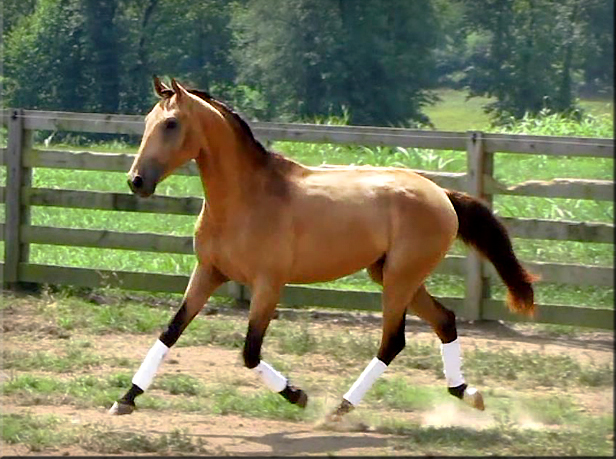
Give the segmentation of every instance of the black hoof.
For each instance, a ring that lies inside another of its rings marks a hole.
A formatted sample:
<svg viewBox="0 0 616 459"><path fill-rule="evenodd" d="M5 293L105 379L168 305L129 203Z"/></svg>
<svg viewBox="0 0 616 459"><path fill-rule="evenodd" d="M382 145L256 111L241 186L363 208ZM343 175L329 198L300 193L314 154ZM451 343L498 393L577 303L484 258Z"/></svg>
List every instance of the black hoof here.
<svg viewBox="0 0 616 459"><path fill-rule="evenodd" d="M113 404L109 411L109 414L114 415L124 415L131 414L136 408L135 404L127 403L122 401L118 401Z"/></svg>
<svg viewBox="0 0 616 459"><path fill-rule="evenodd" d="M461 400L463 399L464 393L468 385L464 383L460 385L455 387L449 387L448 390L450 394L460 399Z"/></svg>
<svg viewBox="0 0 616 459"><path fill-rule="evenodd" d="M279 394L281 395L292 404L295 404L302 408L306 407L308 399L307 394L302 390L296 387L291 385L287 385Z"/></svg>

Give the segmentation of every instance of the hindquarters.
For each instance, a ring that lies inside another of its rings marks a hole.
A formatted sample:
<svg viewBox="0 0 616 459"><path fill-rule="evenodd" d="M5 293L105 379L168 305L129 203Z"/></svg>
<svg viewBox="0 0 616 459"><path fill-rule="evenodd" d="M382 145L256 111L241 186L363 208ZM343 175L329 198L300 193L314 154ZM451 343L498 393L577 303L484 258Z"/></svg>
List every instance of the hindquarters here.
<svg viewBox="0 0 616 459"><path fill-rule="evenodd" d="M397 190L392 198L391 213L391 242L388 257L390 261L398 252L401 259L411 254L413 259L424 259L430 263L438 263L450 248L458 232L458 218L452 204L443 189L426 179L421 177L414 181L412 188Z"/></svg>

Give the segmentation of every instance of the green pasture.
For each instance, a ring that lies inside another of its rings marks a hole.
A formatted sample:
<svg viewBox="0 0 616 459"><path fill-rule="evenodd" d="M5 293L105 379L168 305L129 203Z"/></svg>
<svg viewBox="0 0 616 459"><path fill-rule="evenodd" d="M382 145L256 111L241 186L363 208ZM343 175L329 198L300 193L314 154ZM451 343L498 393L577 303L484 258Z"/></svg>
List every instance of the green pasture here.
<svg viewBox="0 0 616 459"><path fill-rule="evenodd" d="M440 101L424 108L425 114L429 117L435 128L439 130L452 131L480 130L489 129L490 125L490 115L484 112L483 107L496 99L480 96L469 98L465 91L444 88L436 91ZM582 99L578 101L578 105L584 112L594 116L602 116L607 115L613 118L613 99Z"/></svg>
<svg viewBox="0 0 616 459"><path fill-rule="evenodd" d="M452 130L482 129L501 132L552 135L613 137L611 103L592 101L584 102L596 113L578 122L556 115L545 114L536 118L526 118L506 128L489 128L479 105L486 102L476 99L464 100L463 92L444 90L441 94L443 101L427 110L439 129ZM464 172L466 165L464 152L427 150L412 148L367 147L323 144L308 144L276 141L271 147L307 165L334 164L364 164L456 172ZM194 263L194 256L32 244L30 261L34 263L189 275ZM195 217L91 210L32 207L32 225L101 229L132 232L147 232L189 236L193 233ZM508 185L530 180L545 180L568 177L613 180L613 159L558 157L497 153L495 157L495 177ZM612 223L614 219L614 203L585 200L504 196L496 196L494 202L495 211L501 216ZM614 249L612 244L584 243L514 239L514 247L522 260L613 266ZM82 190L128 192L124 173L112 173L43 169L33 170L33 186ZM537 290L538 301L553 304L581 304L595 306L614 306L613 290L608 288L580 287L543 283ZM172 176L158 187L157 194L173 196L203 196L199 177ZM457 276L435 275L428 280L428 287L438 296L464 296L464 281ZM318 285L346 289L377 290L363 271L337 281ZM116 141L89 145L88 150L135 153L137 147ZM456 242L450 253L464 254L467 248ZM496 285L495 297L504 297L504 290ZM68 144L53 146L53 148L70 148L77 138ZM5 168L0 170L0 181L4 183Z"/></svg>
<svg viewBox="0 0 616 459"><path fill-rule="evenodd" d="M452 89L442 89L436 92L440 101L431 106L425 107L424 111L434 125L436 129L450 131L481 130L487 128L490 124L490 116L483 111L483 106L493 101L491 98L483 97L478 97L468 98L466 92Z"/></svg>

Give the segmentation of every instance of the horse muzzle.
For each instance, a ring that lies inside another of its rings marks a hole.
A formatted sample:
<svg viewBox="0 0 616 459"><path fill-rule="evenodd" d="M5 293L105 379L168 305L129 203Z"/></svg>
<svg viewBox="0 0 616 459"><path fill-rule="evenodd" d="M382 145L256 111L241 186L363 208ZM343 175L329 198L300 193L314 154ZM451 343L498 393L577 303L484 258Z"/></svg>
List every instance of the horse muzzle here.
<svg viewBox="0 0 616 459"><path fill-rule="evenodd" d="M155 178L144 176L136 173L134 174L129 174L127 182L129 187L133 193L141 197L145 198L151 196L155 191L158 182Z"/></svg>

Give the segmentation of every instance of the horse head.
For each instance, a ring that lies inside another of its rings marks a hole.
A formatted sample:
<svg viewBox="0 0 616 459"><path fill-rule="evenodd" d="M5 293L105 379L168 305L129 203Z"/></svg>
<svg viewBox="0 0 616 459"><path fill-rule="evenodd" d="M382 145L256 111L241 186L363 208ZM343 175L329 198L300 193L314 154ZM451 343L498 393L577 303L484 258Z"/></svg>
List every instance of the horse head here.
<svg viewBox="0 0 616 459"><path fill-rule="evenodd" d="M177 168L198 156L203 144L196 125L197 119L191 115L198 100L172 78L171 88L161 82L159 78L154 77L154 88L160 99L145 118L145 128L138 153L128 173L128 184L132 192L142 197L147 197L153 194L157 185Z"/></svg>

